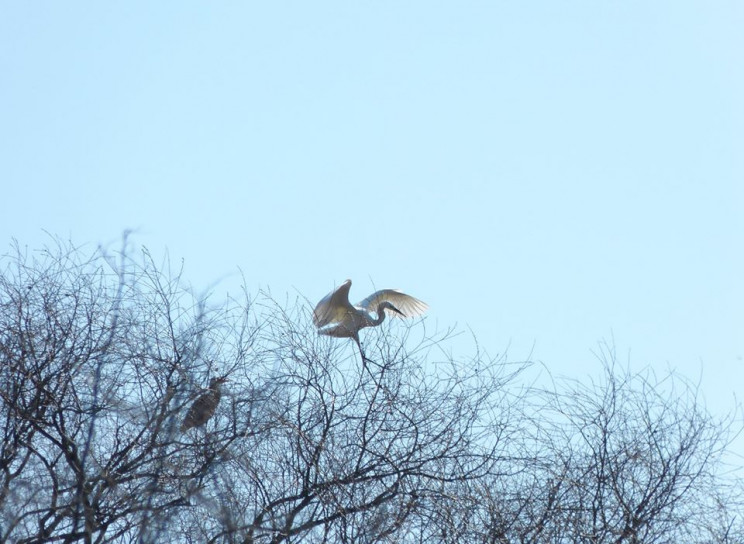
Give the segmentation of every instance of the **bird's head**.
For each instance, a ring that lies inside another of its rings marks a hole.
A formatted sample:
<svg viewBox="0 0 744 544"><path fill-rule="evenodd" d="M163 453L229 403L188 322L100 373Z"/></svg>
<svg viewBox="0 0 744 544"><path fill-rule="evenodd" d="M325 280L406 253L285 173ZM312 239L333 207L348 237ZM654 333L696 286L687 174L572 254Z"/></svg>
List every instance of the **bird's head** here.
<svg viewBox="0 0 744 544"><path fill-rule="evenodd" d="M224 383L228 381L227 375L222 377L214 378L213 377L210 381L210 388L218 387Z"/></svg>
<svg viewBox="0 0 744 544"><path fill-rule="evenodd" d="M394 306L391 302L387 301L384 301L380 306L380 310L386 309L390 309L391 311L395 312L401 316L406 317L404 313Z"/></svg>

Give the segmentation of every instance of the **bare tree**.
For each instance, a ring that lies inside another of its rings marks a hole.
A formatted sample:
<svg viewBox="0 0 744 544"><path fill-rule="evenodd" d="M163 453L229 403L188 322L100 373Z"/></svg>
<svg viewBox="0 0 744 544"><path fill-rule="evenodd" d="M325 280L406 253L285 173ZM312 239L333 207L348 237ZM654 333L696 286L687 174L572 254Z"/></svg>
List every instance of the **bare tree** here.
<svg viewBox="0 0 744 544"><path fill-rule="evenodd" d="M176 279L161 276L145 253L144 264L133 270L125 255L116 263L100 253L86 259L80 249L64 245L32 256L18 247L6 260L0 283L0 356L0 394L4 424L1 469L3 477L1 539L22 542L114 540L158 533L161 521L190 502L190 489L208 476L221 452L246 431L240 419L209 437L208 446L197 447L177 435L177 422L200 374L209 373L212 361L229 348L232 365L240 365L251 340L247 322L234 314L210 311L193 299L183 306L185 294ZM236 338L243 345L231 345Z"/></svg>
<svg viewBox="0 0 744 544"><path fill-rule="evenodd" d="M498 453L501 443L513 429L500 416L508 411L505 386L517 372L505 373L506 366L481 364L483 378L477 378L471 364L459 365L446 358L430 369L425 364L442 337L425 337L413 343L406 333L396 339L382 330L367 347L367 368L360 364L358 355L337 342L318 336L303 309L289 315L276 305L268 313L270 317L261 342L282 384L283 395L275 399L275 420L278 424L270 439L255 435L256 445L246 442L246 450L236 450L235 467L229 473L240 480L227 487L244 492L235 520L246 542L294 542L300 540L338 542L383 542L413 528L422 519L419 511L436 498L452 493L460 482L480 479L496 470L503 460Z"/></svg>
<svg viewBox="0 0 744 544"><path fill-rule="evenodd" d="M533 436L520 443L521 452L515 456L512 476L478 480L459 496L470 498L463 508L450 508L442 523L447 542L532 543L719 543L742 542L742 507L740 482L723 477L721 457L730 439L734 419L716 420L702 408L697 387L670 373L659 379L649 370L638 373L619 368L609 346L601 355L603 376L587 384L567 379L551 390L534 391L523 414L532 422L525 430Z"/></svg>
<svg viewBox="0 0 744 544"><path fill-rule="evenodd" d="M89 251L64 243L33 253L15 244L2 259L0 282L0 542L110 542L341 543L602 542L741 542L741 525L736 516L736 489L717 476L729 422L715 420L702 409L694 390L679 380L626 373L608 361L602 381L594 384L564 383L550 391L525 388L520 378L525 367L479 353L461 360L448 354L449 331L430 333L423 322L382 326L365 335L366 366L347 341L318 336L305 301L280 304L265 295L230 298L217 304L186 289L180 270L157 264L146 250L135 252L125 239L121 252ZM213 416L183 434L178 428L207 384L228 377Z"/></svg>

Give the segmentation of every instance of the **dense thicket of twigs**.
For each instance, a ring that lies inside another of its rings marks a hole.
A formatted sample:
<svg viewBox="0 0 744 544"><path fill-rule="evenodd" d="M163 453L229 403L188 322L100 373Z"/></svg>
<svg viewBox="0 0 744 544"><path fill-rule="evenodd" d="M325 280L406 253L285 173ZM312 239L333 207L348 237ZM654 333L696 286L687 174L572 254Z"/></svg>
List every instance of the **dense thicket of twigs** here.
<svg viewBox="0 0 744 544"><path fill-rule="evenodd" d="M522 377L528 365L490 359L477 351L465 359L449 355L450 332L430 334L421 321L407 329L397 324L364 332L365 348L371 360L365 369L347 341L317 336L305 301L282 305L263 295L217 302L193 295L167 263L156 265L146 251L88 252L63 243L36 253L15 245L2 258L0 288L0 542L102 542L357 543L392 542L431 543L717 543L742 542L741 506L734 479L721 477L720 459L731 425L707 415L690 386L678 378L631 373L615 365L608 350L597 382L560 382L548 388L526 387ZM216 416L204 426L181 433L178 429L189 406L214 376L229 376Z"/></svg>

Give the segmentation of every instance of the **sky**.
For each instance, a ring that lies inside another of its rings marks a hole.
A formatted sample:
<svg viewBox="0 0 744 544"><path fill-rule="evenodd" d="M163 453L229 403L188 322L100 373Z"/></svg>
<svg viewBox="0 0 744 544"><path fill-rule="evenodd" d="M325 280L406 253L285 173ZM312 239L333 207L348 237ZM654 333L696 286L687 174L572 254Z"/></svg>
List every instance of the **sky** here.
<svg viewBox="0 0 744 544"><path fill-rule="evenodd" d="M428 324L471 330L489 354L539 361L555 375L579 379L599 373L598 344L613 341L620 361L636 369L673 370L700 384L706 401L715 410L729 410L744 393L744 9L741 1L508 1L254 2L0 2L0 248L15 239L31 248L42 248L51 234L81 244L117 247L123 231L134 229L133 241L184 265L184 276L197 290L212 287L217 296L235 287L241 269L250 290L269 289L277 298L303 296L314 302L348 278L354 279L351 295L359 301L376 288L399 288L429 303Z"/></svg>

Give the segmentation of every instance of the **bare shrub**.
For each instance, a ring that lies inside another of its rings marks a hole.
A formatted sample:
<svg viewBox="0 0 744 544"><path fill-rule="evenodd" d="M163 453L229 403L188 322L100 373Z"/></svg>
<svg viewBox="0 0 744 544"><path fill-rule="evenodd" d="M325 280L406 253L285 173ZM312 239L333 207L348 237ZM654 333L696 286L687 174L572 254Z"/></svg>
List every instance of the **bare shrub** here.
<svg viewBox="0 0 744 544"><path fill-rule="evenodd" d="M620 371L609 358L598 383L565 382L551 391L525 388L520 379L526 364L514 364L479 353L461 360L448 354L451 331L429 333L424 320L405 327L390 322L365 334L366 367L348 342L316 335L306 302L278 303L266 295L233 297L217 304L191 292L167 261L158 265L147 251L134 252L125 237L121 252L92 251L60 242L37 253L15 246L3 258L0 279L0 419L0 540L11 542L224 542L229 543L374 542L741 542L741 526L736 517L736 489L716 475L730 422L713 419L700 405L694 389L679 379ZM216 413L205 425L179 432L188 408L214 378L228 375Z"/></svg>

